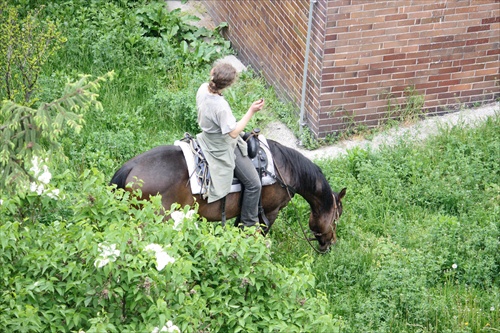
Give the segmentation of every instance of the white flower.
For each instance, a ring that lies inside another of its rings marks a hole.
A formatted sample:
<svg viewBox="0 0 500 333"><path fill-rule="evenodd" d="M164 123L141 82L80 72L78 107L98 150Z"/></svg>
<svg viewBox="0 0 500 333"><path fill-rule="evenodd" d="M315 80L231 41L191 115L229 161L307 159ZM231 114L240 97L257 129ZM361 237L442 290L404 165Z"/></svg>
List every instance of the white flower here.
<svg viewBox="0 0 500 333"><path fill-rule="evenodd" d="M490 309L490 311L493 311L491 312L495 311L495 307L493 306L491 306Z"/></svg>
<svg viewBox="0 0 500 333"><path fill-rule="evenodd" d="M153 333L165 332L172 333L181 333L180 329L175 325L173 325L172 321L168 321L165 326L164 326L160 329L157 327L154 328L152 332Z"/></svg>
<svg viewBox="0 0 500 333"><path fill-rule="evenodd" d="M458 265L457 267L457 264L454 263L452 266L453 269L457 269Z"/></svg>
<svg viewBox="0 0 500 333"><path fill-rule="evenodd" d="M171 213L171 216L174 221L174 227L173 225L174 230L180 231L184 217L184 213L180 211L175 211Z"/></svg>
<svg viewBox="0 0 500 333"><path fill-rule="evenodd" d="M49 198L56 199L59 197L59 190L57 189L50 190L46 190L44 184L46 185L50 183L52 176L47 166L48 165L40 165L48 160L41 160L38 156L34 156L32 160L32 167L29 169L34 173L34 178L38 180L42 184L38 184L34 182L30 182L30 190L36 193L41 196L44 192Z"/></svg>
<svg viewBox="0 0 500 333"><path fill-rule="evenodd" d="M36 192L39 196L40 195L43 193L44 189L44 185L42 184L38 185L34 182L31 182L30 185L30 189L32 192Z"/></svg>
<svg viewBox="0 0 500 333"><path fill-rule="evenodd" d="M174 227L173 225L174 230L179 231L181 230L184 219L189 219L193 218L195 214L195 210L189 210L185 215L183 211L175 211L171 213L171 216L174 221Z"/></svg>
<svg viewBox="0 0 500 333"><path fill-rule="evenodd" d="M59 197L60 190L58 189L53 189L47 192L46 193L46 194L49 198L57 200Z"/></svg>
<svg viewBox="0 0 500 333"><path fill-rule="evenodd" d="M161 271L167 264L176 262L175 261L175 259L167 254L166 252L156 252L157 266L158 271Z"/></svg>
<svg viewBox="0 0 500 333"><path fill-rule="evenodd" d="M180 333L181 332L179 328L175 325L173 325L172 321L168 321L166 327L167 325L167 332L176 332Z"/></svg>
<svg viewBox="0 0 500 333"><path fill-rule="evenodd" d="M116 250L116 244L112 244L109 246L99 243L98 247L99 247L100 254L98 258L95 260L94 265L95 267L100 268L104 266L110 262L114 262L120 254L120 250Z"/></svg>
<svg viewBox="0 0 500 333"><path fill-rule="evenodd" d="M36 178L40 172L39 163L39 157L37 156L33 156L32 161L32 165L33 165L30 169L31 172L32 170L35 175Z"/></svg>
<svg viewBox="0 0 500 333"><path fill-rule="evenodd" d="M46 184L48 184L50 181L52 176L48 169L48 168L45 164L43 167L44 172L39 176L38 175L38 180L43 183Z"/></svg>
<svg viewBox="0 0 500 333"><path fill-rule="evenodd" d="M4 204L3 203L3 200L1 198L0 200L0 205Z"/></svg>
<svg viewBox="0 0 500 333"><path fill-rule="evenodd" d="M147 245L145 248L146 251L152 251L156 252L163 251L163 249L160 245L154 243Z"/></svg>
<svg viewBox="0 0 500 333"><path fill-rule="evenodd" d="M160 245L152 243L153 244L150 244L145 247L145 251L151 251L155 252L156 260L156 266L158 271L161 271L167 264L176 262L174 261L176 260L165 252L165 251Z"/></svg>

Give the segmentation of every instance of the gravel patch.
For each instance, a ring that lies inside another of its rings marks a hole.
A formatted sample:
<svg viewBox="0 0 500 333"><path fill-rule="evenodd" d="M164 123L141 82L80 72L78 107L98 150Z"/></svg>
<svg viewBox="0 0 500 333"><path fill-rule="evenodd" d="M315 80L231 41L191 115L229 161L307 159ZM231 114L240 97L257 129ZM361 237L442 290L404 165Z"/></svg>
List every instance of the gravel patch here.
<svg viewBox="0 0 500 333"><path fill-rule="evenodd" d="M307 157L312 160L326 158L335 158L347 154L347 151L356 147L364 149L376 150L384 146L391 146L396 144L401 140L408 140L421 141L429 137L439 133L439 129L448 126L476 126L491 116L500 115L500 103L496 102L476 108L468 109L439 116L427 118L410 125L399 125L395 127L377 134L371 139L366 139L361 137L340 141L333 145L323 147L313 150L309 150L305 149L299 145L299 141L292 131L283 124L279 122L273 122L263 129L263 133L268 138L279 142L286 146L297 150Z"/></svg>

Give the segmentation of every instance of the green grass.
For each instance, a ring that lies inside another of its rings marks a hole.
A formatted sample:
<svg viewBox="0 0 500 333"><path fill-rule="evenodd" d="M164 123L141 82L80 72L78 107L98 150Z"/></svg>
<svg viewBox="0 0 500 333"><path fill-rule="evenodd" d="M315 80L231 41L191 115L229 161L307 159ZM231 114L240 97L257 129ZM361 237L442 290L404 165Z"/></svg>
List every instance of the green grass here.
<svg viewBox="0 0 500 333"><path fill-rule="evenodd" d="M310 253L316 258L313 270L318 280L318 288L329 295L333 313L343 317L345 324L342 332L493 332L500 329L500 180L500 118L498 114L477 128L455 127L442 129L438 136L422 144L404 140L395 147L373 152L356 149L350 151L346 157L318 162L335 189L347 186L348 190L338 231L339 242L328 255L320 256L314 254L300 234L297 219L306 224L307 205L300 200L289 206L271 231L275 242L274 259L288 265L301 260L303 253Z"/></svg>

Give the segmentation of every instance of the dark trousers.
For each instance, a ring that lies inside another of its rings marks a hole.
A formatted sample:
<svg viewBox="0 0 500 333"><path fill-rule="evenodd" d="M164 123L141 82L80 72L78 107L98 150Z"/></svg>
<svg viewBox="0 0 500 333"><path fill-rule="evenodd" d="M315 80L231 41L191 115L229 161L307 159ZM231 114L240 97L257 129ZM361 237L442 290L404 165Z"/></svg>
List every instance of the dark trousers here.
<svg viewBox="0 0 500 333"><path fill-rule="evenodd" d="M261 193L261 184L259 176L250 158L242 155L238 146L235 150L235 168L234 173L236 178L238 178L244 187L241 210L240 221L243 226L252 226L258 224L258 205Z"/></svg>

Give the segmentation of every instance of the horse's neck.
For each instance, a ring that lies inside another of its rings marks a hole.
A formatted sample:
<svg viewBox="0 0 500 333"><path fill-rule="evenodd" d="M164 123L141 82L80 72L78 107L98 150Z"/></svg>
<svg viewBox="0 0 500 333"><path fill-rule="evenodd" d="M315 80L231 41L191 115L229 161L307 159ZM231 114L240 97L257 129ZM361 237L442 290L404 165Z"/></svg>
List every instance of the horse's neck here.
<svg viewBox="0 0 500 333"><path fill-rule="evenodd" d="M290 186L294 189L294 191L305 199L310 205L313 214L320 214L325 205L323 201L326 200L326 204L330 199L323 196L331 196L331 190L326 180L318 167L304 156L290 148L283 146L276 142L272 142L271 146L274 156L276 156L275 163L278 172L283 172L279 176ZM327 186L329 188L323 188Z"/></svg>

